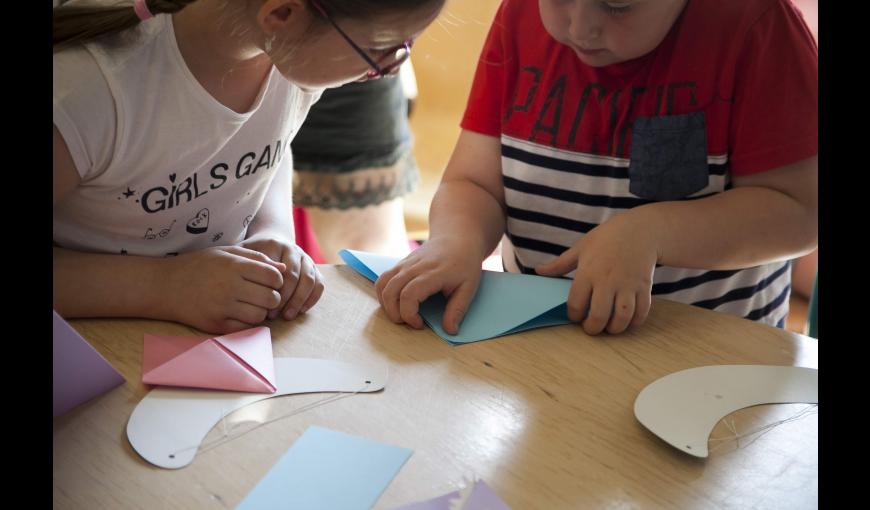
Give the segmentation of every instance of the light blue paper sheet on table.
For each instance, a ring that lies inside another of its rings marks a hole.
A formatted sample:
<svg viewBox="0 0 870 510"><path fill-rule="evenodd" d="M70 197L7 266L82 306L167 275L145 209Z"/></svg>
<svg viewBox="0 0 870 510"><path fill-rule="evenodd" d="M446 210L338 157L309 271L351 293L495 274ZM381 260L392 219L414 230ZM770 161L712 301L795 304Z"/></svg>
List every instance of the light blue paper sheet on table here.
<svg viewBox="0 0 870 510"><path fill-rule="evenodd" d="M446 300L439 292L420 304L420 313L425 323L440 337L454 345L480 341L532 329L569 323L566 304L572 280L523 274L483 270L478 290L460 325L458 335L450 335L441 327ZM357 272L374 282L378 276L395 265L401 259L364 252L342 249L339 254L345 262Z"/></svg>
<svg viewBox="0 0 870 510"><path fill-rule="evenodd" d="M408 449L385 444L312 425L305 432L278 461L238 506L236 510L266 510L283 509L316 510L355 510L370 509L413 452Z"/></svg>

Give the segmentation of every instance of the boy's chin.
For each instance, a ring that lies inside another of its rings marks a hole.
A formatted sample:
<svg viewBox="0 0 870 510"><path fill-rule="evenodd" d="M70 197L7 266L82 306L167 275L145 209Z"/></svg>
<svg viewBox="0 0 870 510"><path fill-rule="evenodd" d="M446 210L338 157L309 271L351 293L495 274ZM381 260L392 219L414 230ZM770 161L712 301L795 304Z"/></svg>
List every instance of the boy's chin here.
<svg viewBox="0 0 870 510"><path fill-rule="evenodd" d="M621 62L621 60L605 50L601 50L596 52L585 52L576 48L572 48L572 49L579 60L590 67L603 67Z"/></svg>

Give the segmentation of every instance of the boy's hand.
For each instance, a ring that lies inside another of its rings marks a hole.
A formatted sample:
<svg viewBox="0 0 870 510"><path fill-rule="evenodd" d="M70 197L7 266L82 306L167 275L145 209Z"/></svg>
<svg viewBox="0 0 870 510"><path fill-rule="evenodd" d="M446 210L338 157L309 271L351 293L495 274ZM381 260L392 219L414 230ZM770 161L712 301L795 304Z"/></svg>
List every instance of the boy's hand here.
<svg viewBox="0 0 870 510"><path fill-rule="evenodd" d="M166 276L168 294L165 298L165 316L207 332L225 334L245 329L261 323L265 320L268 311L280 303L282 297L276 289L281 289L284 282L282 274L286 269L285 264L274 261L262 253L236 246L210 248L180 255L166 260L168 270Z"/></svg>
<svg viewBox="0 0 870 510"><path fill-rule="evenodd" d="M576 269L567 304L569 320L582 322L583 329L589 334L596 335L605 329L612 334L621 333L631 326L641 325L645 320L650 309L653 274L658 258L657 245L651 231L634 221L633 215L625 213L614 217L590 231L556 259L535 269L538 274L549 276L563 275Z"/></svg>
<svg viewBox="0 0 870 510"><path fill-rule="evenodd" d="M274 261L283 263L287 268L283 272L283 284L280 290L280 302L269 311L268 318L273 319L280 316L287 320L291 320L315 305L322 295L324 288L323 279L312 259L300 248L295 243L276 237L254 236L242 242L240 246L259 252Z"/></svg>
<svg viewBox="0 0 870 510"><path fill-rule="evenodd" d="M375 286L379 301L389 319L398 324L404 322L416 329L423 329L424 323L418 312L420 304L430 296L440 291L448 298L442 325L445 330L452 335L458 333L459 325L475 294L479 283L481 272L481 263L464 255L462 243L449 240L430 240L380 276L376 282Z"/></svg>

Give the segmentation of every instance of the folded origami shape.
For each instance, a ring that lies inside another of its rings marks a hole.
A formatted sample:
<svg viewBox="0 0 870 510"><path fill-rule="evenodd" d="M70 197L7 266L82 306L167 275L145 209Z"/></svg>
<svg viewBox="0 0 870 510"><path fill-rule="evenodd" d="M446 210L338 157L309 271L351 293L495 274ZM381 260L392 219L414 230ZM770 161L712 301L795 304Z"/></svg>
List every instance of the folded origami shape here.
<svg viewBox="0 0 870 510"><path fill-rule="evenodd" d="M53 416L58 416L83 403L125 382L124 378L83 338L54 310L53 320Z"/></svg>
<svg viewBox="0 0 870 510"><path fill-rule="evenodd" d="M441 338L454 345L479 341L537 328L569 323L566 303L572 281L568 279L513 273L489 271L484 270L475 296L460 325L458 335L450 335L442 327L443 315L447 300L439 293L431 296L420 305L419 312L426 324ZM346 263L359 273L374 282L378 276L395 265L401 259L369 253L342 249L339 254Z"/></svg>
<svg viewBox="0 0 870 510"><path fill-rule="evenodd" d="M212 337L164 336L144 334L143 382L147 384L165 385L260 393L275 393L276 381L270 331L267 327L258 327L222 336Z"/></svg>

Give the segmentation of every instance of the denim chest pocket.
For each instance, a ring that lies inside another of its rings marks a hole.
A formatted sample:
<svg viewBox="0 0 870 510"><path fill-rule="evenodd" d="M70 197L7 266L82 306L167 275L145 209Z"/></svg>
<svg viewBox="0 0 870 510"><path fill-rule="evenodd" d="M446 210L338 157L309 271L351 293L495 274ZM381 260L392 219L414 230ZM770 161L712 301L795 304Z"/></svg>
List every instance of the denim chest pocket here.
<svg viewBox="0 0 870 510"><path fill-rule="evenodd" d="M676 200L700 191L708 185L709 177L705 122L704 112L695 112L690 114L659 117L638 117L632 126L629 170L629 191L638 197L659 201Z"/></svg>

